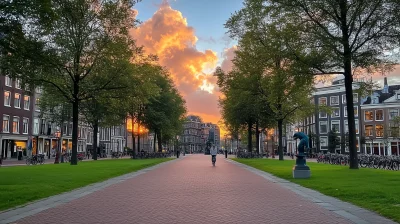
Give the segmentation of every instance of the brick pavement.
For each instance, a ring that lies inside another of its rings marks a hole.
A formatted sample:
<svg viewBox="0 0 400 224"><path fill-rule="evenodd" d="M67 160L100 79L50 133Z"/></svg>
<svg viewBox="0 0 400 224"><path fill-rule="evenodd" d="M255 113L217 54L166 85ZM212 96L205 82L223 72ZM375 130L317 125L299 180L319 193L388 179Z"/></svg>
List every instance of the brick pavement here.
<svg viewBox="0 0 400 224"><path fill-rule="evenodd" d="M216 168L211 166L210 156L192 155L161 167L79 198L64 204L56 206L14 222L19 224L40 223L56 224L61 223L116 223L120 224L129 223L246 223L318 223L322 224L335 223L353 223L347 219L278 184L239 166L225 160L222 156L218 156Z"/></svg>

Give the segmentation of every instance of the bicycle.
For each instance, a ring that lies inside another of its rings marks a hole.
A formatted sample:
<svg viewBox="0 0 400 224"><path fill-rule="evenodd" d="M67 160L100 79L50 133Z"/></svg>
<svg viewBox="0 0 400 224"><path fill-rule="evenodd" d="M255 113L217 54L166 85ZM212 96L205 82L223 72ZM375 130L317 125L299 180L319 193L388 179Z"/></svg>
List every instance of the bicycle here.
<svg viewBox="0 0 400 224"><path fill-rule="evenodd" d="M45 155L43 154L39 154L37 157L37 162L42 165L45 163Z"/></svg>
<svg viewBox="0 0 400 224"><path fill-rule="evenodd" d="M36 165L38 161L37 158L37 157L38 156L34 155L31 157L27 157L26 160L26 165Z"/></svg>
<svg viewBox="0 0 400 224"><path fill-rule="evenodd" d="M215 168L216 159L216 155L212 155L212 164Z"/></svg>

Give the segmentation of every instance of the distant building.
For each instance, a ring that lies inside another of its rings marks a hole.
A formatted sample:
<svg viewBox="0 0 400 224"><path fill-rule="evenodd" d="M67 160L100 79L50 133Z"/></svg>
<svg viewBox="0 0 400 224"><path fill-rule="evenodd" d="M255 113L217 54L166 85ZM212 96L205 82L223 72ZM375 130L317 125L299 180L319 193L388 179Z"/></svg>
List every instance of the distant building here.
<svg viewBox="0 0 400 224"><path fill-rule="evenodd" d="M363 151L368 154L387 155L399 155L399 132L398 125L393 122L394 118L399 116L400 104L400 85L389 86L385 77L384 86L382 90L375 91L369 96L362 99L361 111L362 123L362 135L365 139L365 143L363 147Z"/></svg>

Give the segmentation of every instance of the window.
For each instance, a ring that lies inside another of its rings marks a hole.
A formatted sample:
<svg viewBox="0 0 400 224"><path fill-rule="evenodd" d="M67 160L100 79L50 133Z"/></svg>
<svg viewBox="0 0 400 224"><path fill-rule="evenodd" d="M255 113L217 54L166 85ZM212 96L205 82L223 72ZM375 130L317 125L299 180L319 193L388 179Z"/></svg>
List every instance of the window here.
<svg viewBox="0 0 400 224"><path fill-rule="evenodd" d="M356 134L359 134L359 120L355 120L355 128Z"/></svg>
<svg viewBox="0 0 400 224"><path fill-rule="evenodd" d="M383 125L376 125L375 128L376 133L376 137L383 137L384 132Z"/></svg>
<svg viewBox="0 0 400 224"><path fill-rule="evenodd" d="M378 97L374 97L372 100L372 104L379 104L379 100Z"/></svg>
<svg viewBox="0 0 400 224"><path fill-rule="evenodd" d="M36 111L40 111L40 98L36 98L35 103L35 109Z"/></svg>
<svg viewBox="0 0 400 224"><path fill-rule="evenodd" d="M25 94L24 99L24 108L25 110L29 110L30 104L30 96L26 96Z"/></svg>
<svg viewBox="0 0 400 224"><path fill-rule="evenodd" d="M9 91L5 91L4 94L4 106L8 106L9 108L11 101L11 93Z"/></svg>
<svg viewBox="0 0 400 224"><path fill-rule="evenodd" d="M47 134L46 133L46 123L45 119L41 119L41 128L40 133L43 135Z"/></svg>
<svg viewBox="0 0 400 224"><path fill-rule="evenodd" d="M332 108L333 110L333 112L331 116L334 117L340 117L340 108Z"/></svg>
<svg viewBox="0 0 400 224"><path fill-rule="evenodd" d="M34 118L34 126L33 133L34 135L38 135L39 133L39 119L38 118Z"/></svg>
<svg viewBox="0 0 400 224"><path fill-rule="evenodd" d="M19 93L15 93L14 103L14 107L16 108L20 108L21 96Z"/></svg>
<svg viewBox="0 0 400 224"><path fill-rule="evenodd" d="M359 99L358 101L358 93L354 93L353 96L353 103L358 103Z"/></svg>
<svg viewBox="0 0 400 224"><path fill-rule="evenodd" d="M389 119L391 120L396 117L399 116L399 112L398 109L390 109L389 112Z"/></svg>
<svg viewBox="0 0 400 224"><path fill-rule="evenodd" d="M23 118L23 134L28 134L29 123L29 119L27 118Z"/></svg>
<svg viewBox="0 0 400 224"><path fill-rule="evenodd" d="M348 124L348 120L345 120L344 123L344 129L345 133L348 133L349 131ZM355 120L355 130L356 134L359 134L359 121L357 120Z"/></svg>
<svg viewBox="0 0 400 224"><path fill-rule="evenodd" d="M3 129L2 127L3 133L8 133L9 131L9 121L10 117L7 115L3 115Z"/></svg>
<svg viewBox="0 0 400 224"><path fill-rule="evenodd" d="M14 117L13 120L13 133L19 133L19 117Z"/></svg>
<svg viewBox="0 0 400 224"><path fill-rule="evenodd" d="M320 133L327 133L328 132L327 127L327 121L320 121Z"/></svg>
<svg viewBox="0 0 400 224"><path fill-rule="evenodd" d="M374 116L374 115L373 111L365 111L364 114L364 120L367 121L372 121Z"/></svg>
<svg viewBox="0 0 400 224"><path fill-rule="evenodd" d="M375 120L378 121L383 121L384 120L383 117L383 110L376 110L375 113Z"/></svg>
<svg viewBox="0 0 400 224"><path fill-rule="evenodd" d="M5 76L5 86L12 87L12 80L9 76Z"/></svg>
<svg viewBox="0 0 400 224"><path fill-rule="evenodd" d="M323 147L327 147L328 145L328 137L320 137L320 143L321 149Z"/></svg>
<svg viewBox="0 0 400 224"><path fill-rule="evenodd" d="M400 94L397 94L397 100L400 100Z"/></svg>
<svg viewBox="0 0 400 224"><path fill-rule="evenodd" d="M339 105L339 96L331 96L330 99L330 104L333 105Z"/></svg>
<svg viewBox="0 0 400 224"><path fill-rule="evenodd" d="M327 105L327 98L326 97L323 97L319 98L319 105Z"/></svg>
<svg viewBox="0 0 400 224"><path fill-rule="evenodd" d="M347 100L346 102L346 96L344 93L342 96L342 103L345 104L346 104Z"/></svg>
<svg viewBox="0 0 400 224"><path fill-rule="evenodd" d="M40 93L38 94L42 93L42 88L40 87L36 87L36 93Z"/></svg>
<svg viewBox="0 0 400 224"><path fill-rule="evenodd" d="M365 125L365 135L368 136L373 136L373 125Z"/></svg>
<svg viewBox="0 0 400 224"><path fill-rule="evenodd" d="M354 116L357 117L358 117L358 106L354 106ZM348 116L347 107L346 105L344 108L344 116L347 117Z"/></svg>
<svg viewBox="0 0 400 224"><path fill-rule="evenodd" d="M15 82L15 88L20 89L21 89L21 80L20 79L16 79Z"/></svg>
<svg viewBox="0 0 400 224"><path fill-rule="evenodd" d="M332 120L331 123L331 130L337 132L335 133L340 133L340 121L338 120Z"/></svg>

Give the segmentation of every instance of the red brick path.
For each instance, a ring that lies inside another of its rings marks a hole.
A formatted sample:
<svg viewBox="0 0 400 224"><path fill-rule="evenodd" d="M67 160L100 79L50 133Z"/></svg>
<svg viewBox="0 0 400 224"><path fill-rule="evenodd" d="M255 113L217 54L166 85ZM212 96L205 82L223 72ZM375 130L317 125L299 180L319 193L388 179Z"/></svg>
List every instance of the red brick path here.
<svg viewBox="0 0 400 224"><path fill-rule="evenodd" d="M118 184L114 185L63 205L49 209L35 215L20 220L15 223L39 223L43 224L52 223L56 224L65 223L113 223L118 224L131 223L214 223L282 223L286 224L293 223L349 223L347 220L311 202L292 192L253 173L226 161L222 156L218 156L216 167L212 167L210 157L201 155L192 155L180 160L166 165Z"/></svg>

